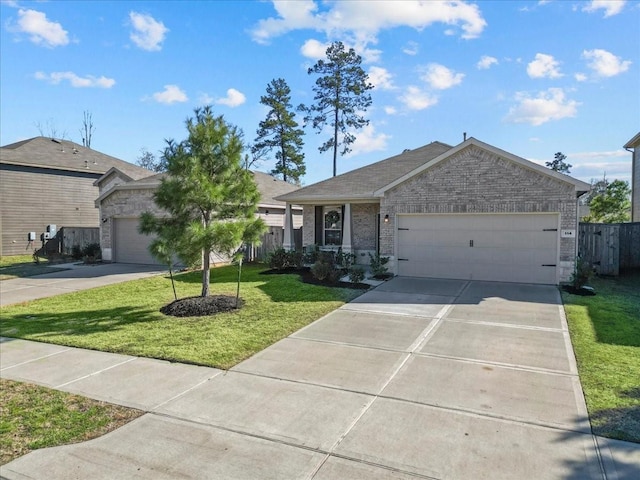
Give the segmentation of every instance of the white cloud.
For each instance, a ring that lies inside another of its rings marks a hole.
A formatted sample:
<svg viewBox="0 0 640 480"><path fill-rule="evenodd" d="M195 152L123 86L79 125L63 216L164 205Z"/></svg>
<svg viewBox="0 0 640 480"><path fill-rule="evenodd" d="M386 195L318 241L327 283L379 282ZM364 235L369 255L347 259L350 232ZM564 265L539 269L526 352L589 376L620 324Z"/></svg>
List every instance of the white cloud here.
<svg viewBox="0 0 640 480"><path fill-rule="evenodd" d="M67 45L69 42L68 33L59 23L48 20L45 13L29 9L19 9L18 14L17 31L28 34L31 42L37 45L41 45L50 48Z"/></svg>
<svg viewBox="0 0 640 480"><path fill-rule="evenodd" d="M399 99L409 110L423 110L437 104L438 98L425 92L414 86L408 86L404 94L399 97Z"/></svg>
<svg viewBox="0 0 640 480"><path fill-rule="evenodd" d="M375 132L375 128L371 123L365 126L356 133L354 132L356 139L350 147L351 151L347 156L351 157L356 155L378 151L384 151L387 147L387 141L391 138L389 135L382 133Z"/></svg>
<svg viewBox="0 0 640 480"><path fill-rule="evenodd" d="M239 91L233 88L227 89L227 96L225 97L216 99L215 103L218 104L225 105L232 108L236 107L245 103L246 99L245 95Z"/></svg>
<svg viewBox="0 0 640 480"><path fill-rule="evenodd" d="M182 103L188 101L188 98L185 92L176 85L165 85L163 91L154 93L152 97L156 102L169 105L175 103Z"/></svg>
<svg viewBox="0 0 640 480"><path fill-rule="evenodd" d="M624 61L619 57L603 49L595 49L593 50L587 50L583 51L582 56L584 59L589 60L587 66L595 72L597 76L604 77L612 77L627 71L632 62L624 59Z"/></svg>
<svg viewBox="0 0 640 480"><path fill-rule="evenodd" d="M513 123L527 123L534 126L537 126L550 121L570 117L575 117L577 113L577 107L581 104L574 100L570 100L566 98L564 90L560 88L550 88L545 91L538 92L534 97L525 92L518 92L515 97L517 104L510 109L506 117L507 121Z"/></svg>
<svg viewBox="0 0 640 480"><path fill-rule="evenodd" d="M65 80L69 81L70 85L75 88L110 88L115 85L116 81L113 79L102 76L96 77L88 75L81 77L72 72L53 72L49 74L42 72L35 72L34 77L38 80L46 81L52 84L56 85Z"/></svg>
<svg viewBox="0 0 640 480"><path fill-rule="evenodd" d="M496 65L499 63L497 58L491 56L485 55L483 55L475 66L479 69L489 69L492 65Z"/></svg>
<svg viewBox="0 0 640 480"><path fill-rule="evenodd" d="M465 75L461 73L456 73L444 66L436 63L429 63L425 69L425 74L420 78L429 84L433 89L444 90L450 88L461 83Z"/></svg>
<svg viewBox="0 0 640 480"><path fill-rule="evenodd" d="M391 106L386 106L385 105L384 110L387 115L393 115L397 114L397 110L395 107Z"/></svg>
<svg viewBox="0 0 640 480"><path fill-rule="evenodd" d="M574 74L574 76L575 80L579 82L583 82L587 80L589 78L584 73L578 73Z"/></svg>
<svg viewBox="0 0 640 480"><path fill-rule="evenodd" d="M315 60L323 59L326 55L326 51L330 44L323 43L318 41L314 39L311 39L306 41L303 45L300 50L301 54L305 57Z"/></svg>
<svg viewBox="0 0 640 480"><path fill-rule="evenodd" d="M560 62L554 59L552 55L537 53L534 60L529 63L527 67L527 73L532 78L558 78L564 76L560 72L559 68Z"/></svg>
<svg viewBox="0 0 640 480"><path fill-rule="evenodd" d="M130 39L141 49L149 51L158 51L162 49L161 45L164 40L166 35L169 31L161 21L155 20L152 16L132 11L129 15L130 20L133 30L130 34Z"/></svg>
<svg viewBox="0 0 640 480"><path fill-rule="evenodd" d="M209 105L214 103L214 98L207 93L203 93L199 95L198 100L200 105Z"/></svg>
<svg viewBox="0 0 640 480"><path fill-rule="evenodd" d="M459 1L434 1L426 2L415 0L399 2L388 0L381 0L373 2L338 2L322 3L311 0L292 1L273 1L277 16L260 20L251 32L254 40L259 43L268 43L270 39L294 30L309 29L324 33L332 38L342 33L354 39L354 44L363 44L376 43L376 34L382 30L403 26L421 30L435 23L440 23L448 26L450 30L460 32L461 38L470 39L480 36L487 24L477 5Z"/></svg>
<svg viewBox="0 0 640 480"><path fill-rule="evenodd" d="M591 13L595 12L601 9L604 10L604 18L616 15L622 11L627 0L592 0L589 4L583 7L582 10Z"/></svg>
<svg viewBox="0 0 640 480"><path fill-rule="evenodd" d="M369 80L375 87L384 90L390 90L395 88L392 80L393 76L387 69L381 67L373 66L369 70L368 74Z"/></svg>
<svg viewBox="0 0 640 480"><path fill-rule="evenodd" d="M403 49L402 51L406 54L412 56L416 55L419 51L419 45L418 43L413 41L409 41Z"/></svg>

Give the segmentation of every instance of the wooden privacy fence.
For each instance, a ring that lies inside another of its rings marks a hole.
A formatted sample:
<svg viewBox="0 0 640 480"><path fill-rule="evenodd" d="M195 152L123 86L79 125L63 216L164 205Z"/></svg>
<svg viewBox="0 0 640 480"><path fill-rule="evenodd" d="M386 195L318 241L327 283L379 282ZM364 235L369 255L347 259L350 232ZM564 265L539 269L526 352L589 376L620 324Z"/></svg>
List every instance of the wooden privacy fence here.
<svg viewBox="0 0 640 480"><path fill-rule="evenodd" d="M585 261L593 265L598 274L618 276L621 271L640 268L640 222L633 223L609 224L579 223L579 232L578 255Z"/></svg>
<svg viewBox="0 0 640 480"><path fill-rule="evenodd" d="M284 233L284 229L281 227L270 226L267 232L262 236L260 245L251 245L248 249L244 259L251 261L265 261L274 250L283 246ZM302 250L302 228L294 229L294 234L295 250Z"/></svg>
<svg viewBox="0 0 640 480"><path fill-rule="evenodd" d="M74 245L80 246L81 248L92 243L100 243L100 235L99 228L95 227L62 227L58 233L58 235L61 239L61 246L60 253L71 256Z"/></svg>

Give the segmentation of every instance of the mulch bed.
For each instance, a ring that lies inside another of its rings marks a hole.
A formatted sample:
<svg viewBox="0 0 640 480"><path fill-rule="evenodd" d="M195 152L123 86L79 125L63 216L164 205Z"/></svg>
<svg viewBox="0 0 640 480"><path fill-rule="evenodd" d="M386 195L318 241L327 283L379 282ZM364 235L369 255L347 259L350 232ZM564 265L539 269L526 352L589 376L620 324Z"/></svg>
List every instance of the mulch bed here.
<svg viewBox="0 0 640 480"><path fill-rule="evenodd" d="M169 316L182 317L207 316L219 313L228 312L236 310L236 298L232 296L219 295L203 297L198 296L179 299L165 306L160 309L161 313ZM242 299L239 299L238 308L242 307L243 303Z"/></svg>
<svg viewBox="0 0 640 480"><path fill-rule="evenodd" d="M582 296L594 296L597 294L596 293L593 289L589 287L585 287L577 288L573 286L569 285L564 285L563 287L562 285L562 290L571 294Z"/></svg>
<svg viewBox="0 0 640 480"><path fill-rule="evenodd" d="M362 290L368 290L371 286L367 284L361 283L343 282L339 281L334 283L330 283L326 281L320 281L314 277L309 267L305 267L301 268L271 269L259 273L265 275L292 274L298 274L302 282L315 285Z"/></svg>

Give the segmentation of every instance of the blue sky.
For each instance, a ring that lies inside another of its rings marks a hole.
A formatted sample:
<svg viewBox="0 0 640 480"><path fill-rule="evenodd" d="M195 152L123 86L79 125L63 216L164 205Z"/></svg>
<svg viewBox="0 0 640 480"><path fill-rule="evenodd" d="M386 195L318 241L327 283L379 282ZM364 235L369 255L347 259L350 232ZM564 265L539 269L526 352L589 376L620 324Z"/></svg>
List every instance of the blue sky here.
<svg viewBox="0 0 640 480"><path fill-rule="evenodd" d="M437 140L453 145L462 142L463 133L540 164L562 151L573 166L571 175L586 181L600 177L631 179L631 154L621 147L640 130L640 2L632 1L381 1L141 1L68 1L30 2L2 0L0 4L1 23L0 54L0 143L4 145L39 135L39 128L80 143L83 111L90 111L95 125L92 148L134 163L144 148L159 156L167 138L182 140L186 134L184 123L198 105L212 104L215 112L242 129L247 142L253 141L266 111L259 101L271 79L282 78L291 86L293 105L312 103L314 78L306 70L322 57L329 42L339 40L359 52L374 88L372 106L365 114L371 125L357 132L352 154L338 159L338 174ZM331 177L331 152L320 154L316 148L327 138L308 128L304 137L307 172L302 183L309 184ZM265 158L257 168L269 172L274 162Z"/></svg>

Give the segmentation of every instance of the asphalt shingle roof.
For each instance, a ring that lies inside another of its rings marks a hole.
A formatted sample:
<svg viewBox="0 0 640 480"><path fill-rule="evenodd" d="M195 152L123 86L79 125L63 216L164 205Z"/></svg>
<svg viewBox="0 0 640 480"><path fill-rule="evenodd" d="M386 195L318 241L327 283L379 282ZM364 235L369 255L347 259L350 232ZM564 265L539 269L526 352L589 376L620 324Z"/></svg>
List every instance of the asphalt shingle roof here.
<svg viewBox="0 0 640 480"><path fill-rule="evenodd" d="M59 140L46 137L35 137L30 139L0 147L0 163L11 164L71 171L96 173L101 175L114 167L133 179L140 179L154 174L153 172L133 164L88 148L67 140Z"/></svg>
<svg viewBox="0 0 640 480"><path fill-rule="evenodd" d="M285 207L285 202L277 200L274 197L286 194L297 190L299 187L274 177L266 173L256 171L252 171L256 184L261 195L260 205L267 206L267 205ZM138 185L142 188L157 188L161 181L167 174L165 173L160 173L141 179L132 181L125 184L128 188Z"/></svg>
<svg viewBox="0 0 640 480"><path fill-rule="evenodd" d="M285 195L281 195L278 199L286 202L309 201L327 199L337 200L346 199L373 198L376 191L451 149L449 145L437 141L412 150L406 150L402 153L386 159L334 177L299 189Z"/></svg>

